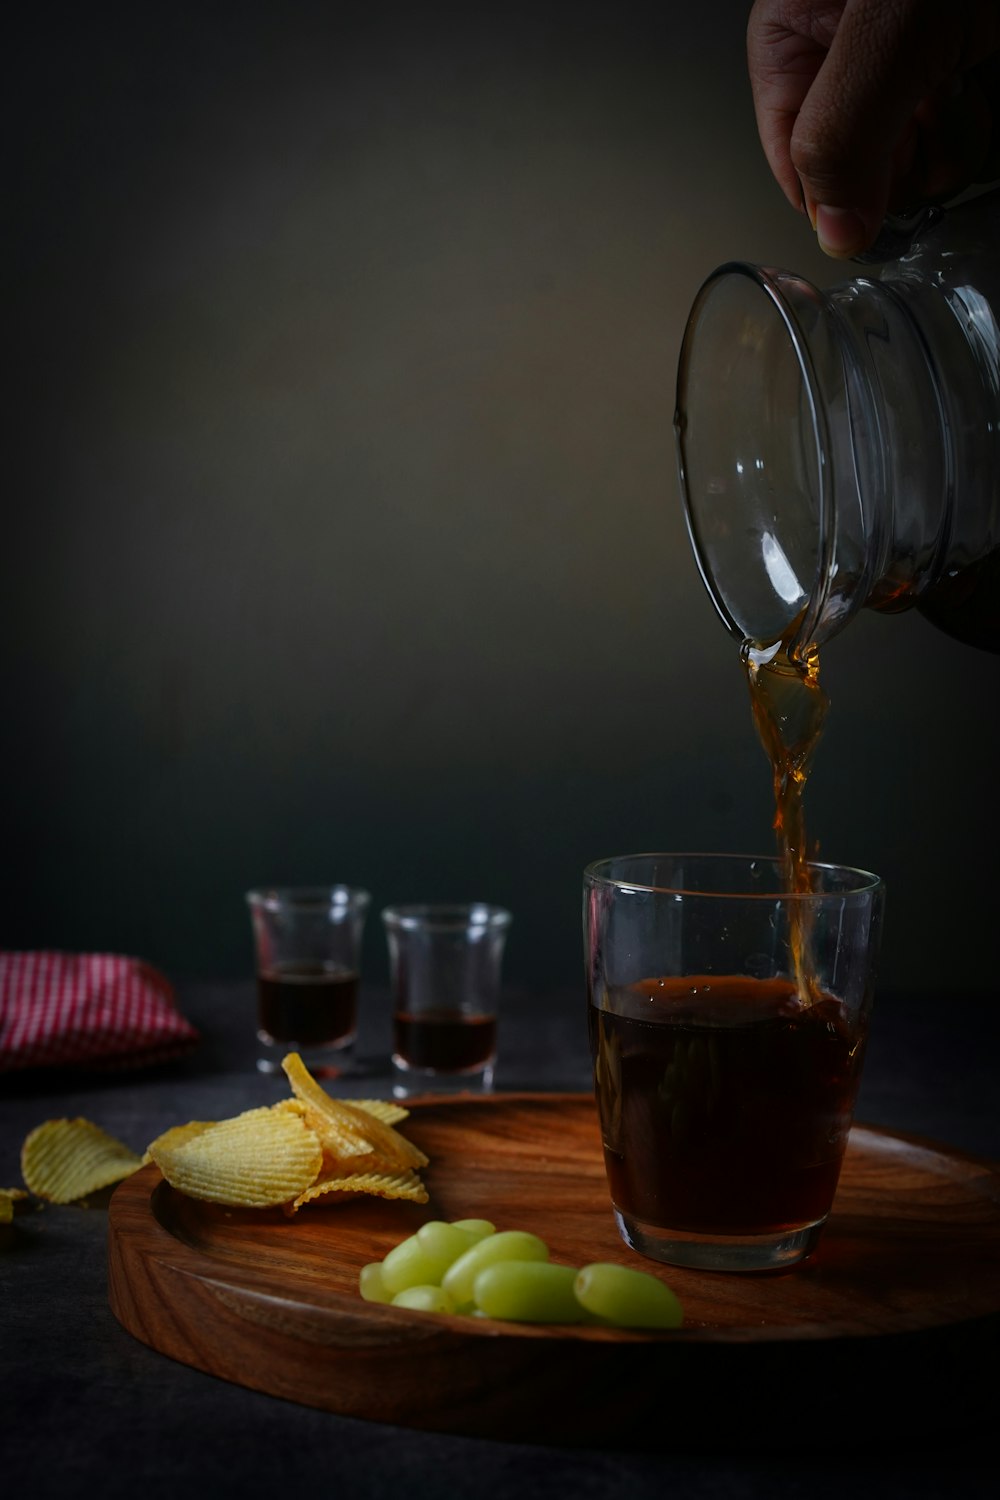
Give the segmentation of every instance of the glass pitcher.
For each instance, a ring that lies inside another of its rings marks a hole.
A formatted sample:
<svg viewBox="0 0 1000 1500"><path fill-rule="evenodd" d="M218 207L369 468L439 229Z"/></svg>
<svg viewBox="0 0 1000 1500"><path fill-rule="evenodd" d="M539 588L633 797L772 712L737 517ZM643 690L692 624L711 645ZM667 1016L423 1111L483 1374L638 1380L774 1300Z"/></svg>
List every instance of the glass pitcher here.
<svg viewBox="0 0 1000 1500"><path fill-rule="evenodd" d="M706 586L724 622L739 638L763 645L782 641L798 655L841 631L861 606L894 612L914 606L949 634L971 644L1000 652L1000 187L950 209L927 209L908 225L897 225L864 260L874 267L824 293L791 272L735 262L721 266L701 287L689 316L680 358L675 426L681 486L690 538Z"/></svg>

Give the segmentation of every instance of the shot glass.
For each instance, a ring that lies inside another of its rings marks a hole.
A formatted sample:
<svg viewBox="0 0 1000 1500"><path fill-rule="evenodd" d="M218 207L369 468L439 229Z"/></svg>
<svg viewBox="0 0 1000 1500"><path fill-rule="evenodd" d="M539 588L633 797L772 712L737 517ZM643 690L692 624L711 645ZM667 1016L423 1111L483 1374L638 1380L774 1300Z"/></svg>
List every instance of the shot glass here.
<svg viewBox="0 0 1000 1500"><path fill-rule="evenodd" d="M312 1072L325 1077L348 1071L353 1064L357 1029L360 951L364 922L371 896L366 891L342 885L324 887L257 889L247 893L255 945L258 1013L258 1070L269 1074L280 1070L282 1057L295 1050Z"/></svg>
<svg viewBox="0 0 1000 1500"><path fill-rule="evenodd" d="M780 860L732 855L639 854L598 861L584 872L584 927L590 1044L612 1210L624 1242L649 1258L677 1265L726 1271L772 1270L796 1265L815 1250L832 1205L853 1116L869 1023L884 898L883 882L868 872L821 864L810 865L811 891L797 895L786 890Z"/></svg>
<svg viewBox="0 0 1000 1500"><path fill-rule="evenodd" d="M382 914L388 947L393 1009L393 1095L401 1099L425 1092L487 1092L492 1090L496 1058L501 965L511 914L497 906L475 903L455 905L415 905L387 907Z"/></svg>

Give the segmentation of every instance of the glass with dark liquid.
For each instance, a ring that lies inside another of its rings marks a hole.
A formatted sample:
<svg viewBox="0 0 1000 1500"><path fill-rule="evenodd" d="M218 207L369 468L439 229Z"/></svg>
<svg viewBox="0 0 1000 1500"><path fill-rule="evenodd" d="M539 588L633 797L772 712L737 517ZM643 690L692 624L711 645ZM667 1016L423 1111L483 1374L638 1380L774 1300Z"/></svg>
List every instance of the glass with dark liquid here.
<svg viewBox="0 0 1000 1500"><path fill-rule="evenodd" d="M248 892L256 949L258 1013L258 1069L267 1072L277 1072L286 1053L298 1052L310 1070L322 1077L346 1071L352 1063L357 1034L360 946L369 893L342 885L321 888L280 888Z"/></svg>
<svg viewBox="0 0 1000 1500"><path fill-rule="evenodd" d="M497 1050L497 1022L503 949L511 918L507 910L481 903L454 905L417 905L386 908L383 916L389 953L393 1008L393 1090L396 1097L408 1097L425 1092L486 1091L492 1089Z"/></svg>
<svg viewBox="0 0 1000 1500"><path fill-rule="evenodd" d="M815 1250L833 1202L860 1082L882 910L882 884L865 872L812 863L806 890L788 890L783 860L719 855L641 855L603 861L585 873L585 932L588 956L589 1030L606 1168L614 1214L624 1241L647 1256L675 1264L731 1271L776 1269L796 1264ZM808 930L808 983L803 974L799 938Z"/></svg>

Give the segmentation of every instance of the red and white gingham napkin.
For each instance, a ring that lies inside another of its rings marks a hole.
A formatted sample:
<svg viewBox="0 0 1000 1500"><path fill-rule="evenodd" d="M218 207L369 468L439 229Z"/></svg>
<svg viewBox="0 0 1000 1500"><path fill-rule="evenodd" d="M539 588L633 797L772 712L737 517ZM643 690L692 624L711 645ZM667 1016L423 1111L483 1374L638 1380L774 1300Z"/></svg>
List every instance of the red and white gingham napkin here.
<svg viewBox="0 0 1000 1500"><path fill-rule="evenodd" d="M178 1011L171 985L157 970L137 959L114 955L32 951L0 953L0 1071L47 1067L125 1068L146 1066L172 1059L191 1049L200 1040L197 1032Z"/></svg>

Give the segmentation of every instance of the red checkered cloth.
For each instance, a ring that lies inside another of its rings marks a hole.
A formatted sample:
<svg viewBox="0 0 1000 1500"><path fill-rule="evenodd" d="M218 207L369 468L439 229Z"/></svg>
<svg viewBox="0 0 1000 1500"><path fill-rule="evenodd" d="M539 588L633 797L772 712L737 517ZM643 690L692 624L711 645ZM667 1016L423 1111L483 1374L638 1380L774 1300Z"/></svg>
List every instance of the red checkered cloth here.
<svg viewBox="0 0 1000 1500"><path fill-rule="evenodd" d="M41 1067L123 1068L141 1067L173 1059L197 1045L199 1034L178 1011L171 985L158 971L138 959L106 954L74 954L46 951L0 953L0 1072Z"/></svg>

